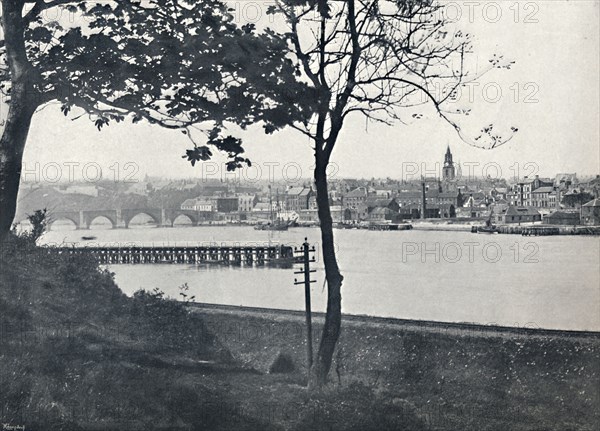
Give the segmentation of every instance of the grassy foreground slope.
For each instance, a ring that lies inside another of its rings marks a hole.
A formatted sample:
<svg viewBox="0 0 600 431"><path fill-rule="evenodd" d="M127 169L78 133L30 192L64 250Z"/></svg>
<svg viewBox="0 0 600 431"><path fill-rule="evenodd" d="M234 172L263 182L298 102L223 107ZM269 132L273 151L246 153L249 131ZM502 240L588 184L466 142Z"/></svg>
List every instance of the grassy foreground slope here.
<svg viewBox="0 0 600 431"><path fill-rule="evenodd" d="M138 292L134 298L128 298L116 286L110 273L100 270L94 261L88 258L52 255L22 239L14 238L12 243L4 246L0 254L0 420L3 424L25 425L27 430L125 429L229 429L228 398L219 386L218 375L225 373L233 374L249 372L232 362L228 353L205 328L199 316L191 316L181 304L163 299L158 292ZM220 400L218 409L209 410L198 408L207 400ZM247 429L256 429L260 425L247 418Z"/></svg>
<svg viewBox="0 0 600 431"><path fill-rule="evenodd" d="M88 257L51 253L23 238L16 237L0 248L0 424L28 430L242 430L321 429L374 430L388 429L425 430L427 426L409 408L389 406L393 409L372 409L388 404L364 385L350 385L308 397L302 376L273 374L258 370L233 357L218 339L205 326L202 313L191 313L183 303L165 299L158 290L140 291L131 298L124 295L114 283L112 274L99 268L95 261ZM269 398L275 398L283 408L275 412ZM246 408L249 401L255 407Z"/></svg>

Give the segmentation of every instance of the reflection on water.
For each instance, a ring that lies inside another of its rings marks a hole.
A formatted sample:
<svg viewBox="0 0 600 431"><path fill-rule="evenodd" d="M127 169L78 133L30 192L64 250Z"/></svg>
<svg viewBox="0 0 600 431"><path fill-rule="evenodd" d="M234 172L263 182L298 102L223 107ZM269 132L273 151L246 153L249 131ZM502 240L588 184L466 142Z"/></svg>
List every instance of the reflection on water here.
<svg viewBox="0 0 600 431"><path fill-rule="evenodd" d="M513 235L483 235L464 232L442 232L422 231L382 232L362 230L336 230L335 235L338 259L345 278L343 288L343 311L349 313L416 319L566 329L600 330L600 240L596 237L554 236L533 238ZM150 289L157 287L173 297L178 297L180 284L188 283L191 295L201 302L288 309L304 309L303 287L293 285L294 275L291 269L179 265L114 265L110 267L120 287L129 294L140 288ZM306 236L311 244L320 245L319 229L293 228L286 232L258 232L249 227L191 227L155 228L142 223L137 228L125 229L94 230L95 243L132 243L140 245L165 245L277 243L300 245ZM312 288L314 310L324 311L326 300L322 260L317 252L316 281ZM69 231L56 229L44 235L44 242L76 242L85 245L80 239L87 231Z"/></svg>

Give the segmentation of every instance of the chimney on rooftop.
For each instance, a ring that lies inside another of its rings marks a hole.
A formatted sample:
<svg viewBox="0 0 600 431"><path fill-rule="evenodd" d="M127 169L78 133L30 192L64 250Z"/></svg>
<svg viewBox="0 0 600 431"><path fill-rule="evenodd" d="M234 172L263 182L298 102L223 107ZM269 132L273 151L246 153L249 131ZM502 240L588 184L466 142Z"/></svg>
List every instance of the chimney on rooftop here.
<svg viewBox="0 0 600 431"><path fill-rule="evenodd" d="M422 210L421 219L425 219L426 217L426 194L425 183L423 180L422 185Z"/></svg>

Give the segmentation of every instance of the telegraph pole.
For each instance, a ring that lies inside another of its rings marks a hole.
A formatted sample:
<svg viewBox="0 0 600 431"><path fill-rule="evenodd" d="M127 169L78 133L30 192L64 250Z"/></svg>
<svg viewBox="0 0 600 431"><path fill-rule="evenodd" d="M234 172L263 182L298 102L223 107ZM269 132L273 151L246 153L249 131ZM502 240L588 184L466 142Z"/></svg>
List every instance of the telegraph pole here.
<svg viewBox="0 0 600 431"><path fill-rule="evenodd" d="M306 324L307 328L307 357L308 369L312 368L313 360L312 331L311 295L310 292L310 284L317 282L314 280L310 280L310 274L316 272L316 270L310 270L310 263L315 261L314 257L310 259L309 252L315 252L314 246L310 248L306 237L301 249L295 249L295 253L302 253L301 258L302 266L299 271L293 272L296 274L303 274L305 279L299 282L296 278L294 281L294 285L304 285L305 291Z"/></svg>

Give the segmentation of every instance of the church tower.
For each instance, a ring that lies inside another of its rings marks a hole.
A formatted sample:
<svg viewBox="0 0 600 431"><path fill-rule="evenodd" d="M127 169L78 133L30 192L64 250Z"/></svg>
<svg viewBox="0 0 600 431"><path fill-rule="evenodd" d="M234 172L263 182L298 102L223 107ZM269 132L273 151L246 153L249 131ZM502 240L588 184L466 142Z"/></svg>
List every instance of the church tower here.
<svg viewBox="0 0 600 431"><path fill-rule="evenodd" d="M455 169L452 154L448 144L447 150L445 156L442 174L443 181L450 181L455 179Z"/></svg>

